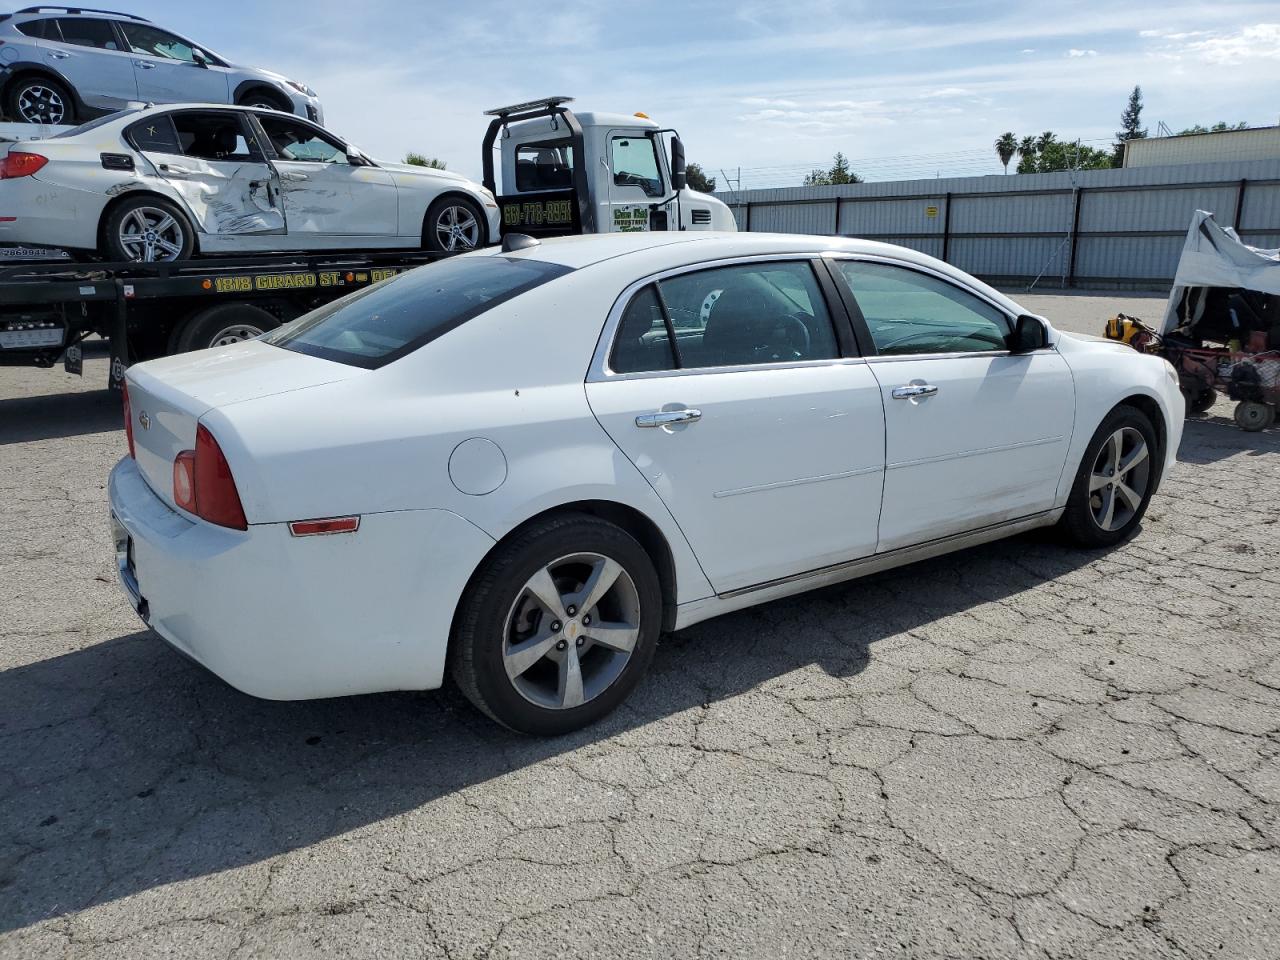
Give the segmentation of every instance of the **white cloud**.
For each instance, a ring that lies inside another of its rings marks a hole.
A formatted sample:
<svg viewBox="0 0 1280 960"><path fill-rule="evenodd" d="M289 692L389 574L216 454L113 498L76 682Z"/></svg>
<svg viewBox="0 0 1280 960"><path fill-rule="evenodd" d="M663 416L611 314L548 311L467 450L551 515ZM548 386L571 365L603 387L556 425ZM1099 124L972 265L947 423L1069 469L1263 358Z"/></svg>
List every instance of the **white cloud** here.
<svg viewBox="0 0 1280 960"><path fill-rule="evenodd" d="M1072 48L1067 51L1068 56L1072 58L1095 57L1098 55L1096 50L1090 49L1084 49Z"/></svg>
<svg viewBox="0 0 1280 960"><path fill-rule="evenodd" d="M1036 48L1024 48L1019 52L1023 55L1028 55L1036 53Z"/></svg>
<svg viewBox="0 0 1280 960"><path fill-rule="evenodd" d="M953 98L958 97L971 96L973 91L960 87L951 86L924 92L918 96L922 99Z"/></svg>
<svg viewBox="0 0 1280 960"><path fill-rule="evenodd" d="M1217 65L1232 66L1259 60L1280 60L1280 23L1259 23L1233 32L1219 31L1197 31L1189 33L1151 33L1153 37L1165 42L1157 52L1162 56L1177 59L1189 57Z"/></svg>

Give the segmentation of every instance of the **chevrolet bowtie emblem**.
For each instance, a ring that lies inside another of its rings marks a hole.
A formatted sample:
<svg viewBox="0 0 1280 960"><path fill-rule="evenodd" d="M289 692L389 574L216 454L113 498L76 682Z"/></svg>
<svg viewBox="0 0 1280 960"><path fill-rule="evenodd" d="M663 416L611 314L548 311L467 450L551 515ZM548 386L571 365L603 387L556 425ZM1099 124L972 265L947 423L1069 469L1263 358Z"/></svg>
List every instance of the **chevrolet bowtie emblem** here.
<svg viewBox="0 0 1280 960"><path fill-rule="evenodd" d="M142 411L139 416L139 422L143 430L149 430L151 423L151 417L144 411Z"/></svg>

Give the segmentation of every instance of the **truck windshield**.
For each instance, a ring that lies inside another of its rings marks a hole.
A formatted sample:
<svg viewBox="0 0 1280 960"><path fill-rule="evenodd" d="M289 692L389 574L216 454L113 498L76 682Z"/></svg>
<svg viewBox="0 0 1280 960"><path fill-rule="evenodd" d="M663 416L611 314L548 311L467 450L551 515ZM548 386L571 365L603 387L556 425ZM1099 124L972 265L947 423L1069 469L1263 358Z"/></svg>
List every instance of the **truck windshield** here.
<svg viewBox="0 0 1280 960"><path fill-rule="evenodd" d="M326 305L263 336L263 341L289 350L368 369L384 366L502 303L571 271L569 267L540 261L497 256L452 258L422 266Z"/></svg>

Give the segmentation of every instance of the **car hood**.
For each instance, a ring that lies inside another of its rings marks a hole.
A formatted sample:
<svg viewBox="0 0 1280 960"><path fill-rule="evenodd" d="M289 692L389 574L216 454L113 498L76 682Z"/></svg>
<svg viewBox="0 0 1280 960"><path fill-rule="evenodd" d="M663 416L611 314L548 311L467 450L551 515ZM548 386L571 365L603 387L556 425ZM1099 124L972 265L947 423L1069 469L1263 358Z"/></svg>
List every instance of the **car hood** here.
<svg viewBox="0 0 1280 960"><path fill-rule="evenodd" d="M461 174L451 171L408 164L374 160L379 167L393 173L413 175L429 179L440 180L456 183L473 183L470 179Z"/></svg>

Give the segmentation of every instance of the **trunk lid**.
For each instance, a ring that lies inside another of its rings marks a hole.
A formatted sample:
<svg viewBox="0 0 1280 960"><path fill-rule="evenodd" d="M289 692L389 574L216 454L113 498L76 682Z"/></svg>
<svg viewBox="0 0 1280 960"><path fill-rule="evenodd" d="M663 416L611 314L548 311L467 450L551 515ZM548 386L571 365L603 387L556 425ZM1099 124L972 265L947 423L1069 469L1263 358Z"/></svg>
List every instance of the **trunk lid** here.
<svg viewBox="0 0 1280 960"><path fill-rule="evenodd" d="M174 460L181 451L194 448L198 420L211 409L366 375L369 371L293 352L253 340L228 346L158 359L130 367L126 373L133 424L136 462L145 480L156 494L173 508L172 472Z"/></svg>

